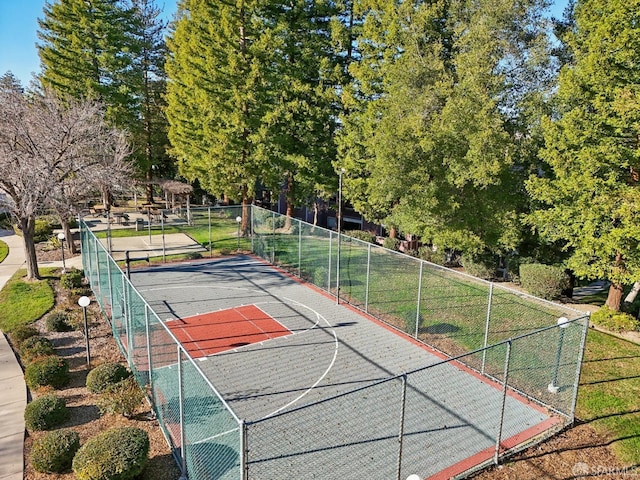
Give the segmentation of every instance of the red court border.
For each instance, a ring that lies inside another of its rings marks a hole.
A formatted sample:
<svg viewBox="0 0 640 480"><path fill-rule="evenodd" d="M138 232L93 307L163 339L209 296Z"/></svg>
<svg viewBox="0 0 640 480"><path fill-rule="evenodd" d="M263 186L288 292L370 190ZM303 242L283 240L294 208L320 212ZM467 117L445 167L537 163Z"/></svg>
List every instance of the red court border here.
<svg viewBox="0 0 640 480"><path fill-rule="evenodd" d="M378 319L346 302L340 305L395 334L441 359L446 360L456 368L469 374L496 389L502 391L504 387L499 383L490 379L439 351ZM525 444L544 432L550 431L554 425L556 432L562 422L559 416L549 418L541 423L500 442L500 453L504 452ZM475 454L447 468L432 476L426 478L425 480L445 480L465 472L488 461L494 456L495 447L491 447ZM254 254L245 254L279 272L283 275L313 290L327 298L335 300L335 296L320 288L268 262L264 259ZM507 395L524 404L546 415L550 415L549 410L527 397L514 390L507 388Z"/></svg>
<svg viewBox="0 0 640 480"><path fill-rule="evenodd" d="M214 355L221 352L238 348L246 345L258 343L293 333L257 306L253 305L244 305L223 310L215 311L179 319L167 320L165 324L177 339L194 359Z"/></svg>

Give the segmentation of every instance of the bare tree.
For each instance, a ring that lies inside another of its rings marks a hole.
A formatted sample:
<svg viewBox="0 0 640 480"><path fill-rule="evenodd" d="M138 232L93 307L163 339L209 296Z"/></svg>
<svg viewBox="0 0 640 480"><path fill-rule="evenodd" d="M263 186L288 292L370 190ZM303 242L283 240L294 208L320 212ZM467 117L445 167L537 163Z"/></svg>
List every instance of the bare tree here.
<svg viewBox="0 0 640 480"><path fill-rule="evenodd" d="M36 216L46 208L55 208L67 223L73 211L72 205L94 188L106 189L106 179L119 180L127 174L126 157L129 151L122 134L106 126L102 109L98 103L59 97L50 91L25 95L21 90L5 82L0 85L0 188L7 193L6 207L14 215L23 234L28 279L39 279L34 237Z"/></svg>

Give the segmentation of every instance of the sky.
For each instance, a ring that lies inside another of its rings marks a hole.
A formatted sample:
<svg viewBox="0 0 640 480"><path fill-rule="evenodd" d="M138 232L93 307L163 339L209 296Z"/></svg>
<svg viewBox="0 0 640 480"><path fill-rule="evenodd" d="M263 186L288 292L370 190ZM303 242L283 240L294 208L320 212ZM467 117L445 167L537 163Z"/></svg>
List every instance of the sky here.
<svg viewBox="0 0 640 480"><path fill-rule="evenodd" d="M27 86L32 78L32 73L40 73L40 63L36 48L38 23L37 19L43 16L43 8L46 0L0 0L0 76L10 70L19 79L23 86ZM156 0L157 5L163 12L163 18L170 19L176 9L177 0ZM551 15L560 18L568 0L556 0L551 10Z"/></svg>

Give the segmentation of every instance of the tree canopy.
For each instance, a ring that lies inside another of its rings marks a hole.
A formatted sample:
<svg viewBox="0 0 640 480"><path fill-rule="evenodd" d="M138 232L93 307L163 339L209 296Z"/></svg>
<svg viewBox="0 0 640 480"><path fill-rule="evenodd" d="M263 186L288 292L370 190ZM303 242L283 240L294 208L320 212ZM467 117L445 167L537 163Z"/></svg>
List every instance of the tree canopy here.
<svg viewBox="0 0 640 480"><path fill-rule="evenodd" d="M562 70L559 80L556 117L547 117L544 122L545 147L539 154L549 168L541 175L531 178L527 186L538 207L530 216L531 221L546 239L561 242L570 256L567 264L578 276L591 279L607 279L613 282L606 305L617 310L620 306L623 285L637 280L640 276L640 227L635 214L640 208L640 151L639 147L640 117L640 66L636 60L640 46L639 1L613 2L601 0L584 0L577 3L574 15L575 23L564 38L571 60Z"/></svg>

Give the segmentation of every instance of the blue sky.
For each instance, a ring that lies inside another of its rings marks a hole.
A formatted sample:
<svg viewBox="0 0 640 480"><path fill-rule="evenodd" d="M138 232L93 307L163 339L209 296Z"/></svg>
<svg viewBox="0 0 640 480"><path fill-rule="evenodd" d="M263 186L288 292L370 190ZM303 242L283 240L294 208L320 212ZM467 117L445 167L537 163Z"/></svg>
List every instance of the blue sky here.
<svg viewBox="0 0 640 480"><path fill-rule="evenodd" d="M42 17L45 0L0 0L0 76L9 70L20 80L23 85L27 86L31 79L31 72L40 72L40 64L35 45L37 41L38 17ZM156 0L157 5L163 10L163 17L168 19L172 16L176 9L177 0ZM556 17L560 17L568 0L556 0L550 14Z"/></svg>

